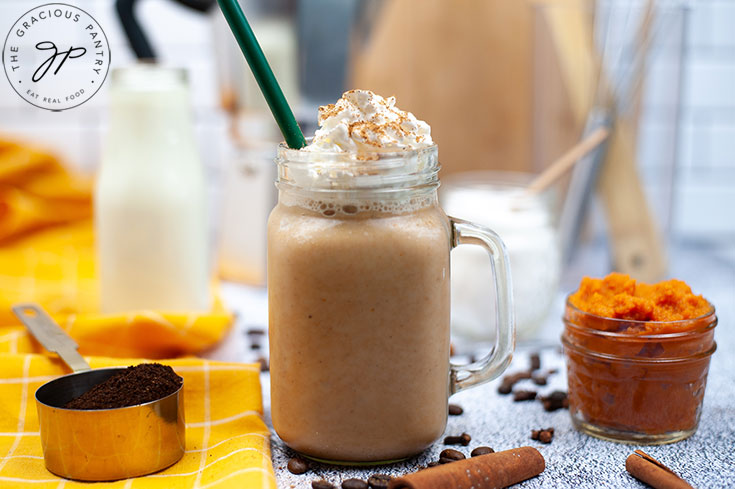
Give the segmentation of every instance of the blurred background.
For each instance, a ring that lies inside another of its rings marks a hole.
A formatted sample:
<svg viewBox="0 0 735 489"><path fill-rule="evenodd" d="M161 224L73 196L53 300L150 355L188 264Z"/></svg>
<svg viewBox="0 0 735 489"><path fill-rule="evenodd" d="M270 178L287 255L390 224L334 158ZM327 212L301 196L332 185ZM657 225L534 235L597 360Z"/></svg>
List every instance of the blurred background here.
<svg viewBox="0 0 735 489"><path fill-rule="evenodd" d="M614 268L648 280L666 277L670 246L697 246L732 263L735 258L735 221L727 210L735 208L735 5L727 0L668 1L466 0L240 0L307 137L316 129L317 106L336 101L344 90L358 87L397 97L398 106L429 122L441 153L444 207L452 214L484 222L512 241L518 231L528 242L528 235L491 215L503 205L480 196L452 200L452 195L523 185L598 126L609 127L611 136L540 197L544 215L541 226L555 235L545 249L554 251L541 257L526 252L513 270L551 268L543 283L553 298L559 280L567 291L585 274L603 274ZM136 16L160 64L187 69L198 149L208 182L212 267L222 279L257 285L265 284L265 220L275 200L273 152L281 137L218 8L208 1L142 0L133 3ZM78 108L55 113L29 106L4 81L0 83L0 138L46 147L72 168L91 175L97 170L107 137L110 79L94 98ZM105 31L111 47L113 69L137 62L112 0L77 0L73 3L93 15ZM35 4L26 0L4 0L0 5L0 32L7 32L14 21ZM595 266L575 266L588 249L595 249ZM468 173L489 170L514 173Z"/></svg>

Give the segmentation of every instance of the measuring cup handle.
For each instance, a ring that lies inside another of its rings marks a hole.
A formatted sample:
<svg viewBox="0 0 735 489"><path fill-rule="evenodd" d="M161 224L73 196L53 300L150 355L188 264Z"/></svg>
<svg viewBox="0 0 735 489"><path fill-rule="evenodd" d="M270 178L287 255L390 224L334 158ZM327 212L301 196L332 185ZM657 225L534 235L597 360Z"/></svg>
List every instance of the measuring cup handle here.
<svg viewBox="0 0 735 489"><path fill-rule="evenodd" d="M515 340L515 331L512 294L512 286L509 259L504 243L496 233L488 228L455 218L449 217L452 228L452 248L464 244L479 245L487 251L491 260L496 293L495 297L496 307L495 342L492 351L485 357L476 362L466 365L450 364L450 394L455 393L473 386L487 382L496 378L507 368L512 358Z"/></svg>
<svg viewBox="0 0 735 489"><path fill-rule="evenodd" d="M77 351L78 346L75 342L39 305L31 303L13 305L12 311L31 333L47 350L57 353L66 364L75 372L80 372L90 370L90 366Z"/></svg>

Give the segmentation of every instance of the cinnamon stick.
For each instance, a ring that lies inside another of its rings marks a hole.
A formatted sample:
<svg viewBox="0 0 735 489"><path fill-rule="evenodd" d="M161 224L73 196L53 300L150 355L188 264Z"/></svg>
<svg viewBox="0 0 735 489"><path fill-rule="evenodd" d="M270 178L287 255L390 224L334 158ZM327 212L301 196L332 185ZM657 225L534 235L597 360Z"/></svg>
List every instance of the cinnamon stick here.
<svg viewBox="0 0 735 489"><path fill-rule="evenodd" d="M426 469L392 480L389 484L389 489L443 489L447 488L458 489L499 489L513 485L540 474L545 468L545 460L539 451L531 447L523 447L514 449L482 455Z"/></svg>
<svg viewBox="0 0 735 489"><path fill-rule="evenodd" d="M626 459L626 470L634 477L639 480L648 484L656 489L694 489L692 486L682 479L670 469L660 462L641 450L637 450Z"/></svg>

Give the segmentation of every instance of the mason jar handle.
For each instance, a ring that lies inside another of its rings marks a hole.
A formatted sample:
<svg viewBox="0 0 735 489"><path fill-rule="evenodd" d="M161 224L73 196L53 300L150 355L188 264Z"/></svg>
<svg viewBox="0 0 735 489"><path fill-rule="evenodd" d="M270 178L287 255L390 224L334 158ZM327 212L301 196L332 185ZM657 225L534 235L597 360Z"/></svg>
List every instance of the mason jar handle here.
<svg viewBox="0 0 735 489"><path fill-rule="evenodd" d="M455 218L449 217L452 228L452 248L464 244L483 246L490 256L496 293L495 297L496 309L495 341L493 349L482 359L467 365L450 364L450 393L452 394L497 378L507 368L511 361L515 342L515 327L513 310L512 287L509 259L504 243L496 233L488 228Z"/></svg>

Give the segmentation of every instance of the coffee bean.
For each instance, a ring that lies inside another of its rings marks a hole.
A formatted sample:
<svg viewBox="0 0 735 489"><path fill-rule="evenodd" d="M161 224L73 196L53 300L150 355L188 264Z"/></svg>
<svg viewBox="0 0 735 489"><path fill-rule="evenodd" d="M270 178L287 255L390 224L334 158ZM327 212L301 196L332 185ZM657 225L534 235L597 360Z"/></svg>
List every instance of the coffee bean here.
<svg viewBox="0 0 735 489"><path fill-rule="evenodd" d="M532 353L530 356L530 370L534 371L540 369L541 366L540 355L537 351L536 353Z"/></svg>
<svg viewBox="0 0 735 489"><path fill-rule="evenodd" d="M251 328L246 331L247 336L261 336L265 335L265 330L264 330L260 328Z"/></svg>
<svg viewBox="0 0 735 489"><path fill-rule="evenodd" d="M498 393L506 395L511 393L516 383L522 380L531 378L531 373L528 371L519 372L505 376L502 379L501 384L498 388Z"/></svg>
<svg viewBox="0 0 735 489"><path fill-rule="evenodd" d="M346 480L341 483L341 489L368 489L368 483L360 479L352 478Z"/></svg>
<svg viewBox="0 0 735 489"><path fill-rule="evenodd" d="M267 358L263 357L260 357L255 361L260 364L260 370L261 372L265 372L269 371L269 363Z"/></svg>
<svg viewBox="0 0 735 489"><path fill-rule="evenodd" d="M528 401L535 400L537 395L536 391L524 390L518 390L513 392L513 401L516 402Z"/></svg>
<svg viewBox="0 0 735 489"><path fill-rule="evenodd" d="M472 450L471 455L471 457L488 454L491 453L495 453L494 449L489 447L484 446L480 446Z"/></svg>
<svg viewBox="0 0 735 489"><path fill-rule="evenodd" d="M548 381L548 375L545 374L541 372L534 372L532 375L532 380L536 385L543 386L547 385Z"/></svg>
<svg viewBox="0 0 735 489"><path fill-rule="evenodd" d="M550 428L538 430L532 430L531 435L531 439L540 441L542 443L547 444L551 443L554 433L554 428L550 426Z"/></svg>
<svg viewBox="0 0 735 489"><path fill-rule="evenodd" d="M304 460L298 457L294 457L288 460L287 466L288 470L292 473L297 475L304 474L308 469L308 463Z"/></svg>
<svg viewBox="0 0 735 489"><path fill-rule="evenodd" d="M454 404L449 404L448 407L448 414L453 416L457 416L463 414L463 409L461 406Z"/></svg>
<svg viewBox="0 0 735 489"><path fill-rule="evenodd" d="M445 458L454 461L461 460L466 458L464 454L458 450L450 449L444 449L440 454L440 460Z"/></svg>
<svg viewBox="0 0 735 489"><path fill-rule="evenodd" d="M387 489L390 481L392 477L386 474L374 474L369 477L367 482L369 487L372 489Z"/></svg>
<svg viewBox="0 0 735 489"><path fill-rule="evenodd" d="M498 393L504 395L510 394L512 391L512 385L507 383L503 381L498 388Z"/></svg>
<svg viewBox="0 0 735 489"><path fill-rule="evenodd" d="M323 479L322 480L318 480L312 481L312 485L311 483L313 489L335 489L335 486L331 483Z"/></svg>
<svg viewBox="0 0 735 489"><path fill-rule="evenodd" d="M250 345L250 349L253 350L259 350L261 349L261 345L257 343L251 343Z"/></svg>
<svg viewBox="0 0 735 489"><path fill-rule="evenodd" d="M545 411L552 412L564 408L568 408L568 404L567 393L560 391L554 391L549 395L545 397L541 397L541 401L543 405Z"/></svg>
<svg viewBox="0 0 735 489"><path fill-rule="evenodd" d="M470 434L465 433L460 434L462 435L456 436L449 436L445 437L444 442L445 445L459 445L466 446L470 444L471 438Z"/></svg>
<svg viewBox="0 0 735 489"><path fill-rule="evenodd" d="M440 462L434 461L432 461L427 464L428 469L429 468L434 467L440 465Z"/></svg>

